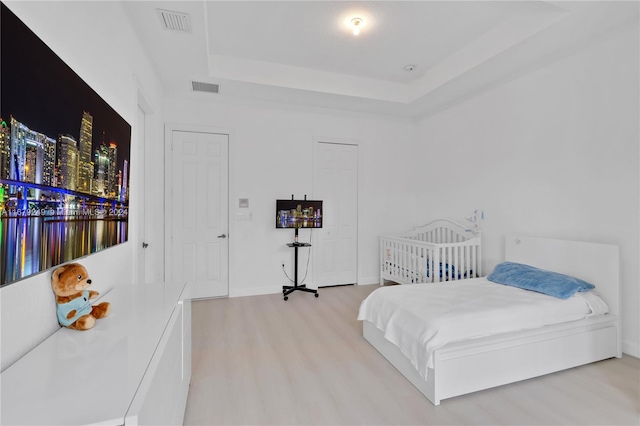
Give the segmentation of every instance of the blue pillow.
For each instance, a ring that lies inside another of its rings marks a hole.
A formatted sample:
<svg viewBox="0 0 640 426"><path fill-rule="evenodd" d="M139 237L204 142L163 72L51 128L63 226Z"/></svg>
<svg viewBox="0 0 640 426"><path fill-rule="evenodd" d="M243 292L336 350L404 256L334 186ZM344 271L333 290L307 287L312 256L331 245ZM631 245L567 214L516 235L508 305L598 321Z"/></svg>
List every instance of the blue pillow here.
<svg viewBox="0 0 640 426"><path fill-rule="evenodd" d="M590 290L595 288L595 286L580 279L562 274L533 267L528 265L511 262L504 262L497 265L494 270L486 279L501 284L538 292L562 299L567 299L576 293Z"/></svg>

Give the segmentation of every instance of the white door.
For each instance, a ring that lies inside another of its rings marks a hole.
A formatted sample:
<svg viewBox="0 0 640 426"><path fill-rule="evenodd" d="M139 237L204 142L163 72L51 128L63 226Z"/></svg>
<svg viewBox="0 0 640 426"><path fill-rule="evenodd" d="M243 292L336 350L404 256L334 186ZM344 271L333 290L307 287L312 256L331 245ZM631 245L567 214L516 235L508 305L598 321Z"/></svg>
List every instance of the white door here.
<svg viewBox="0 0 640 426"><path fill-rule="evenodd" d="M353 284L357 283L357 233L358 205L357 201L358 153L358 145L317 142L314 151L314 199L323 200L323 228L314 231L313 244L313 282L318 286Z"/></svg>
<svg viewBox="0 0 640 426"><path fill-rule="evenodd" d="M174 130L172 134L172 221L171 252L172 272L171 276L174 281L188 281L192 288L191 297L198 298L228 296L228 135Z"/></svg>

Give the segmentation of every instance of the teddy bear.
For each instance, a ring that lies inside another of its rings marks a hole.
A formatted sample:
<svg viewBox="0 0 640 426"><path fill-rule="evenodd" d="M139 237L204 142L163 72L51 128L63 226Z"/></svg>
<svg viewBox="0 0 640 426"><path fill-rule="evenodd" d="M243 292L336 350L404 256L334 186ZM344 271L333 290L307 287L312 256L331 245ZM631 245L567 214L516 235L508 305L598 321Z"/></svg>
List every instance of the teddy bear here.
<svg viewBox="0 0 640 426"><path fill-rule="evenodd" d="M92 307L90 300L95 298L100 294L96 291L86 289L91 285L91 280L87 271L84 266L78 263L68 263L54 270L52 274L52 285L53 291L56 297L57 307L57 314L60 325L77 330L87 330L94 327L96 320L107 316L110 310L110 303L106 301Z"/></svg>

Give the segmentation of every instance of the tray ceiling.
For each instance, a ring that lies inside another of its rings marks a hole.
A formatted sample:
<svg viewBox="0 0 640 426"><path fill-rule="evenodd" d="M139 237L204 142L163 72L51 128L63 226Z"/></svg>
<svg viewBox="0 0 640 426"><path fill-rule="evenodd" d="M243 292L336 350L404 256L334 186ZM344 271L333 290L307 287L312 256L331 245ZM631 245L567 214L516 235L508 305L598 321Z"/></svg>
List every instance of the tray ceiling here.
<svg viewBox="0 0 640 426"><path fill-rule="evenodd" d="M383 1L363 2L317 1L125 1L124 6L144 48L148 51L167 90L201 96L216 96L220 99L257 100L415 117L432 112L512 76L519 75L562 51L565 55L617 29L638 23L638 2L450 1ZM164 30L158 9L189 15L190 32ZM193 81L220 85L218 94L192 94ZM354 36L348 25L353 16L363 18L361 34ZM405 65L413 65L413 71L405 71Z"/></svg>

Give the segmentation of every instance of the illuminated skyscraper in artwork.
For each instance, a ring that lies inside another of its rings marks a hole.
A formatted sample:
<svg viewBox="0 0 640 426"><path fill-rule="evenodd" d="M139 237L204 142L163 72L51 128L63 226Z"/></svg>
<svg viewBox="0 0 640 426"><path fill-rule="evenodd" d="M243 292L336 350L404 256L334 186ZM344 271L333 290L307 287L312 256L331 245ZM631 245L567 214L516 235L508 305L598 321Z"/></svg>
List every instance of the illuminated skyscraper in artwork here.
<svg viewBox="0 0 640 426"><path fill-rule="evenodd" d="M107 180L109 164L109 158L107 146L103 143L99 148L94 151L94 184L92 188L92 193L97 196L103 197L107 197Z"/></svg>
<svg viewBox="0 0 640 426"><path fill-rule="evenodd" d="M60 135L58 142L59 151L58 156L58 186L64 188L71 190L76 190L78 181L78 164L79 154L76 140L71 135Z"/></svg>
<svg viewBox="0 0 640 426"><path fill-rule="evenodd" d="M10 133L11 144L10 161L10 180L22 181L24 178L23 174L24 160L26 153L26 139L24 136L26 128L11 116Z"/></svg>
<svg viewBox="0 0 640 426"><path fill-rule="evenodd" d="M122 174L123 175L122 180L122 184L120 190L120 194L119 201L126 201L128 198L128 168L129 168L127 159L126 161L125 159L124 162Z"/></svg>
<svg viewBox="0 0 640 426"><path fill-rule="evenodd" d="M111 198L117 198L118 194L118 180L117 157L117 145L113 142L109 143L108 151L109 165L107 175L107 196Z"/></svg>
<svg viewBox="0 0 640 426"><path fill-rule="evenodd" d="M43 168L42 179L41 183L48 186L55 186L55 175L56 157L56 153L57 147L56 140L47 136L42 135L43 147L44 151L43 162Z"/></svg>
<svg viewBox="0 0 640 426"><path fill-rule="evenodd" d="M11 142L10 135L10 130L6 122L0 118L0 179L9 179L10 177Z"/></svg>
<svg viewBox="0 0 640 426"><path fill-rule="evenodd" d="M48 185L52 185L56 150L56 145L55 140L43 134L29 128L11 116L10 135L10 140L9 179L28 182Z"/></svg>
<svg viewBox="0 0 640 426"><path fill-rule="evenodd" d="M91 114L85 111L82 117L79 136L78 147L79 158L78 163L78 185L77 190L84 193L92 193L92 183L94 172L92 162L92 144L93 118Z"/></svg>

